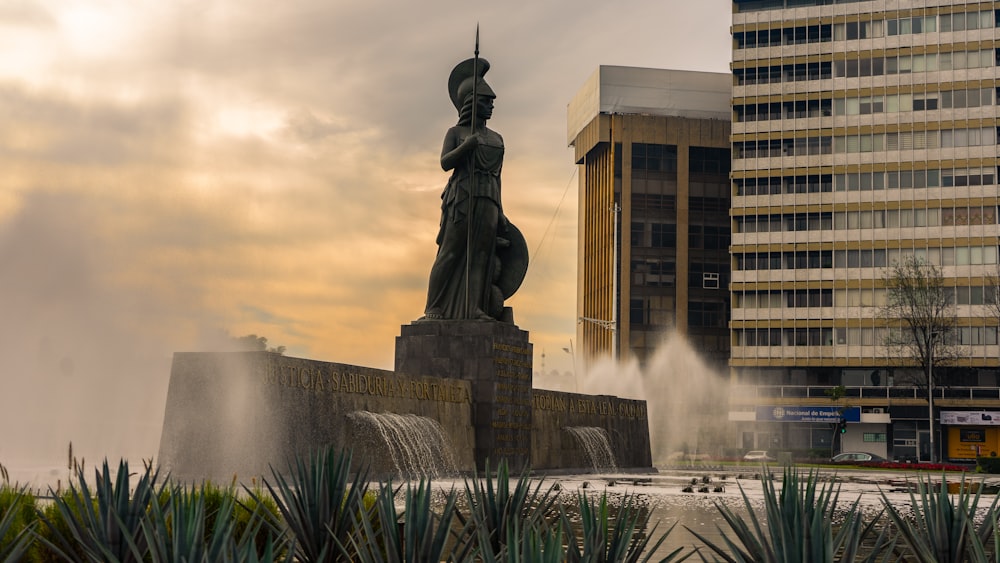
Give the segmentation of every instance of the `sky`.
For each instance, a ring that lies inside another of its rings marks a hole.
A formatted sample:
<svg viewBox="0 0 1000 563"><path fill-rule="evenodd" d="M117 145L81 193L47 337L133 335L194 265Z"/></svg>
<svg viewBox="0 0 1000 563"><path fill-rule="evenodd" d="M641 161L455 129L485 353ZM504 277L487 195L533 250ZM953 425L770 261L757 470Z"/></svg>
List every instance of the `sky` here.
<svg viewBox="0 0 1000 563"><path fill-rule="evenodd" d="M1 0L0 5L0 265L0 425L41 418L27 441L61 449L79 428L125 443L130 433L158 435L172 352L214 349L229 335L260 334L292 356L392 370L395 335L423 312L446 172L438 164L444 132L457 120L445 87L453 65L472 55L477 24L481 55L492 63L487 79L498 96L490 127L503 135L506 146L503 180L504 210L527 239L531 263L522 287L507 303L535 346L535 371L573 371L572 357L562 351L575 336L577 177L566 135L566 104L600 64L726 72L730 57L731 4L725 0L612 2L313 0Z"/></svg>

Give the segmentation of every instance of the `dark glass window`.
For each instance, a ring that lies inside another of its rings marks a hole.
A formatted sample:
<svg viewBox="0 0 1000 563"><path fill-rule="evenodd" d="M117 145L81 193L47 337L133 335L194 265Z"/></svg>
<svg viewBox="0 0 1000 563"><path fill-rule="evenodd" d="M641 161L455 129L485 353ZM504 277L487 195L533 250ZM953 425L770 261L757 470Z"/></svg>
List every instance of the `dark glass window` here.
<svg viewBox="0 0 1000 563"><path fill-rule="evenodd" d="M672 145L648 144L644 143L632 143L632 170L644 170L656 172L671 172L676 173L677 169L677 147Z"/></svg>

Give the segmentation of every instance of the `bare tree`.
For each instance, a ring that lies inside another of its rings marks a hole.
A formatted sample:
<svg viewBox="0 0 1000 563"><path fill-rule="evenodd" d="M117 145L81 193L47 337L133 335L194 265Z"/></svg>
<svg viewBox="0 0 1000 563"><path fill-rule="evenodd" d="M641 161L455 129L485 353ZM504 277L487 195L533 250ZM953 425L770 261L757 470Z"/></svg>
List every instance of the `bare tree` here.
<svg viewBox="0 0 1000 563"><path fill-rule="evenodd" d="M940 386L946 382L940 370L935 370L935 366L952 363L961 353L955 338L957 315L953 291L945 287L943 277L939 268L923 259L909 254L902 262L895 262L882 279L887 290L886 305L882 306L881 315L889 327L885 345L896 352L896 357L912 366L920 366L921 370L912 372L911 384L924 389L928 402L929 444L930 462L937 460L935 442L933 392L935 385Z"/></svg>
<svg viewBox="0 0 1000 563"><path fill-rule="evenodd" d="M946 287L940 270L934 265L921 258L909 255L886 270L883 281L887 291L886 304L881 308L880 315L889 327L884 344L907 367L920 368L906 371L908 375L902 375L903 381L927 391L930 383L938 387L946 383L942 370L935 371L933 367L947 365L960 357L962 350L956 343L957 314L953 291Z"/></svg>

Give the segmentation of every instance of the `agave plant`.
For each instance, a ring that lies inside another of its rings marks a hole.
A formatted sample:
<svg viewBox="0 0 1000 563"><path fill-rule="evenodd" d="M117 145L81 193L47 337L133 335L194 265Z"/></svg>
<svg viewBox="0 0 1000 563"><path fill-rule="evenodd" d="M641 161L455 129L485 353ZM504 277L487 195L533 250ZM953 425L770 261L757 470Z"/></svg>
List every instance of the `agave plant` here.
<svg viewBox="0 0 1000 563"><path fill-rule="evenodd" d="M88 561L107 563L141 563L148 553L143 527L151 505L159 502L162 486L158 483L159 471L153 471L151 464L147 463L135 486L131 487L129 467L127 461L121 460L114 476L106 459L100 470L95 471L95 483L93 491L88 485L82 467L77 474L78 484L70 483L67 494L60 496L50 489L54 500L54 513L61 523L43 513L41 518L49 532L48 536L39 536L44 543L61 557L71 561L77 560L80 553Z"/></svg>
<svg viewBox="0 0 1000 563"><path fill-rule="evenodd" d="M917 492L910 491L913 518L904 517L889 501L882 491L882 495L889 517L899 530L899 534L908 546L913 557L918 563L933 562L995 562L1000 548L997 525L997 508L1000 496L995 496L978 525L975 523L982 487L967 483L963 473L958 494L950 495L946 474L942 473L940 486L936 486L929 478L918 477Z"/></svg>
<svg viewBox="0 0 1000 563"><path fill-rule="evenodd" d="M458 515L462 524L471 524L477 531L475 538L480 556L487 552L497 555L504 551L504 546L511 537L507 530L516 524L523 530L537 529L543 531L548 527L545 516L558 514L554 506L559 497L553 485L543 490L543 483L540 479L533 487L526 470L522 473L512 489L507 461L501 461L497 467L495 483L491 475L488 461L483 475L476 474L471 482L467 479L465 483L466 497L471 515L471 522Z"/></svg>
<svg viewBox="0 0 1000 563"><path fill-rule="evenodd" d="M889 538L885 527L875 536L876 518L866 524L859 507L859 498L841 515L837 514L839 486L829 485L818 486L818 473L811 472L801 481L797 470L786 466L780 491L776 489L773 476L765 470L761 478L765 508L763 521L757 514L744 489L739 487L748 513L746 520L722 503L716 502L716 507L735 536L735 540L723 534L723 545L711 541L691 529L687 529L721 560L731 563L815 563L860 561L871 562L889 560L895 542ZM703 561L708 561L706 554L698 551ZM841 520L838 527L833 523L839 515ZM873 535L874 539L868 547L863 547Z"/></svg>
<svg viewBox="0 0 1000 563"><path fill-rule="evenodd" d="M217 487L206 484L199 489L190 491L179 487L172 487L166 503L152 503L149 517L142 525L149 552L149 560L153 563L171 563L175 561L237 563L259 560L255 542L255 537L260 527L265 524L266 515L255 513L240 534L237 530L235 514L238 503L235 491L229 489L216 496ZM273 551L268 557L273 560Z"/></svg>
<svg viewBox="0 0 1000 563"><path fill-rule="evenodd" d="M498 554L490 549L486 549L474 554L475 560L485 563L561 563L565 561L564 553L563 530L558 526L540 528L536 525L522 526L522 522L515 520L506 528L506 537ZM479 545L484 546L489 546L491 541L489 532L484 529L474 531L475 536L480 536Z"/></svg>
<svg viewBox="0 0 1000 563"><path fill-rule="evenodd" d="M26 518L25 509L29 510L34 513L35 507L34 497L29 493L26 486L12 487L4 480L4 484L0 486L0 563L12 563L20 561L29 548L32 537L32 531L35 523L33 518Z"/></svg>
<svg viewBox="0 0 1000 563"><path fill-rule="evenodd" d="M351 556L343 552L342 546L348 546L358 523L357 509L368 488L367 471L357 470L352 480L350 476L352 454L348 451L336 451L332 448L326 448L305 458L297 458L289 464L287 478L272 467L273 485L265 479L264 484L275 501L294 542L294 552L296 560L308 563L344 560L350 560Z"/></svg>
<svg viewBox="0 0 1000 563"><path fill-rule="evenodd" d="M660 536L652 546L648 544L654 536L658 523L645 534L649 521L649 512L639 507L635 494L626 494L622 499L613 523L607 493L602 493L596 502L584 492L579 492L578 497L581 533L579 538L575 537L574 528L565 511L561 509L561 521L569 538L565 560L570 563L609 562L635 563L639 561L648 562L675 527L676 523ZM683 548L677 548L659 560L665 562L682 561L694 554L680 555Z"/></svg>
<svg viewBox="0 0 1000 563"><path fill-rule="evenodd" d="M451 530L455 518L457 493L453 490L445 494L444 505L436 511L432 505L433 494L431 481L421 479L416 486L409 482L403 493L403 513L398 512L395 500L396 495L391 483L382 484L371 517L361 519L359 528L351 540L351 549L344 549L345 555L355 554L356 560L365 563L417 563L427 561L464 561L471 555L471 545L467 538L467 527L456 531Z"/></svg>

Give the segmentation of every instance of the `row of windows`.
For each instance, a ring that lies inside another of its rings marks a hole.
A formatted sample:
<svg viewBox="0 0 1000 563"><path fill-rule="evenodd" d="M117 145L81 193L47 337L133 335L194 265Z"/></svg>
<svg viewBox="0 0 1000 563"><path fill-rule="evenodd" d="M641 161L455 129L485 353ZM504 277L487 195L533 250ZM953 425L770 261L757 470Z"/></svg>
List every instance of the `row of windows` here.
<svg viewBox="0 0 1000 563"><path fill-rule="evenodd" d="M676 223L667 223L632 221L630 235L631 246L636 247L671 248L676 247ZM699 225L689 225L689 233L688 246L692 249L717 250L725 250L729 248L730 242L730 228L721 226Z"/></svg>
<svg viewBox="0 0 1000 563"><path fill-rule="evenodd" d="M689 225L689 236L688 245L690 249L719 250L727 250L730 245L730 229L727 227L705 226L697 225Z"/></svg>
<svg viewBox="0 0 1000 563"><path fill-rule="evenodd" d="M736 233L815 231L838 230L866 228L883 228L968 225L984 225L997 224L998 215L996 205L966 207L832 212L795 213L736 217Z"/></svg>
<svg viewBox="0 0 1000 563"><path fill-rule="evenodd" d="M677 169L677 147L673 145L652 144L640 143L632 143L632 170L643 170L659 172L669 172L676 173Z"/></svg>
<svg viewBox="0 0 1000 563"><path fill-rule="evenodd" d="M730 152L728 148L719 148L690 146L688 156L689 164L689 171L692 176L705 176L724 175L728 176L731 168Z"/></svg>
<svg viewBox="0 0 1000 563"><path fill-rule="evenodd" d="M790 45L831 41L833 37L832 24L801 26L777 29L754 30L734 33L733 37L736 44L737 49Z"/></svg>
<svg viewBox="0 0 1000 563"><path fill-rule="evenodd" d="M688 327L705 327L722 328L726 326L727 318L727 307L725 303L717 302L711 302L689 301L688 306Z"/></svg>
<svg viewBox="0 0 1000 563"><path fill-rule="evenodd" d="M675 262L670 260L654 259L637 259L632 261L631 268L633 285L644 286L662 287L673 286L675 283Z"/></svg>
<svg viewBox="0 0 1000 563"><path fill-rule="evenodd" d="M834 137L830 136L804 137L789 139L758 140L735 142L733 149L733 158L779 157L784 156L828 155L834 153Z"/></svg>
<svg viewBox="0 0 1000 563"><path fill-rule="evenodd" d="M833 78L847 78L903 74L944 70L957 70L993 67L1000 52L990 49L921 54L838 60L833 63Z"/></svg>
<svg viewBox="0 0 1000 563"><path fill-rule="evenodd" d="M734 180L736 187L736 195L740 196L761 195L774 195L800 193L833 192L833 176L828 174L823 175L810 175L754 178L738 178Z"/></svg>
<svg viewBox="0 0 1000 563"><path fill-rule="evenodd" d="M920 16L859 22L851 22L739 32L734 34L737 49L791 45L822 42L862 39L889 36L926 33L938 31L945 32L985 29L996 26L1000 13L995 15L993 11L944 14L936 16Z"/></svg>
<svg viewBox="0 0 1000 563"><path fill-rule="evenodd" d="M743 329L734 331L737 346L834 346L834 341L838 345L861 346L884 346L890 334L890 329L884 327L842 328L789 328ZM959 327L954 330L951 344L966 346L994 345L998 344L997 327Z"/></svg>
<svg viewBox="0 0 1000 563"><path fill-rule="evenodd" d="M733 69L735 85L773 84L835 78L847 78L916 73L943 70L956 70L994 67L1000 51L992 49L878 57L820 62L777 65Z"/></svg>
<svg viewBox="0 0 1000 563"><path fill-rule="evenodd" d="M861 115L946 109L972 108L993 105L995 89L991 88L979 88L975 89L908 94L895 94L821 100L795 101L741 105L733 106L736 122L749 122L770 120L803 118L836 115Z"/></svg>
<svg viewBox="0 0 1000 563"><path fill-rule="evenodd" d="M835 99L833 105L834 115L861 115L877 113L888 113L933 110L938 109L955 109L970 108L993 105L995 89L991 88L979 88L975 89L908 94L897 94Z"/></svg>
<svg viewBox="0 0 1000 563"><path fill-rule="evenodd" d="M919 16L889 19L878 19L866 21L841 23L833 25L833 39L839 41L936 32L950 32L992 28L997 26L999 14L995 15L991 9L986 11L953 13L934 16Z"/></svg>
<svg viewBox="0 0 1000 563"><path fill-rule="evenodd" d="M788 252L738 253L734 255L737 271L768 270L833 268L833 250L827 250L823 251L804 251Z"/></svg>
<svg viewBox="0 0 1000 563"><path fill-rule="evenodd" d="M725 329L727 321L727 305L723 302L704 302L693 300L688 302L688 326L693 327ZM666 311L655 309L650 298L639 297L630 299L629 318L629 323L633 325L647 325L668 322Z"/></svg>
<svg viewBox="0 0 1000 563"><path fill-rule="evenodd" d="M737 195L774 195L798 193L815 193L837 191L868 191L877 190L989 185L993 185L996 177L996 169L991 168L964 168L919 170L883 171L829 175L817 175L735 179Z"/></svg>
<svg viewBox="0 0 1000 563"><path fill-rule="evenodd" d="M689 212L693 214L702 213L718 216L720 214L727 214L730 208L731 200L727 197L700 197L691 195L688 199L688 206ZM722 185L719 191L728 192L727 185Z"/></svg>
<svg viewBox="0 0 1000 563"><path fill-rule="evenodd" d="M734 293L734 309L752 309L758 308L769 309L816 307L881 307L887 305L888 290L881 288L868 288L864 289L814 289L771 291L751 291ZM995 286L961 286L944 288L949 303L955 305L993 305L997 303L997 292Z"/></svg>
<svg viewBox="0 0 1000 563"><path fill-rule="evenodd" d="M775 84L800 81L826 79L833 78L832 62L818 62L816 63L807 63L780 65L755 68L741 68L733 70L735 84L739 86L761 84Z"/></svg>
<svg viewBox="0 0 1000 563"><path fill-rule="evenodd" d="M905 256L913 255L937 266L953 266L997 264L998 246L962 246L924 249L876 249L804 251L786 252L735 253L736 271L844 268L883 268L891 264L900 262Z"/></svg>
<svg viewBox="0 0 1000 563"><path fill-rule="evenodd" d="M866 191L888 189L900 189L992 185L996 182L996 168L960 168L917 170L906 170L882 172L838 174L833 176L834 191Z"/></svg>
<svg viewBox="0 0 1000 563"><path fill-rule="evenodd" d="M631 208L633 213L641 215L645 212L655 212L676 211L676 196L668 194L658 194L638 193L633 191L631 198Z"/></svg>
<svg viewBox="0 0 1000 563"><path fill-rule="evenodd" d="M647 223L639 221L631 222L631 228L630 241L632 247L671 248L675 248L677 244L676 229L676 223L661 223L655 222ZM645 229L648 224L649 230Z"/></svg>
<svg viewBox="0 0 1000 563"><path fill-rule="evenodd" d="M860 2L865 0L735 0L734 5L739 12L748 12L796 7L820 6L838 4L848 4Z"/></svg>
<svg viewBox="0 0 1000 563"><path fill-rule="evenodd" d="M956 148L978 146L989 146L997 144L997 130L993 126L985 128L890 132L840 136L802 137L790 139L755 140L735 142L733 148L734 158L753 158L834 154L944 148Z"/></svg>

